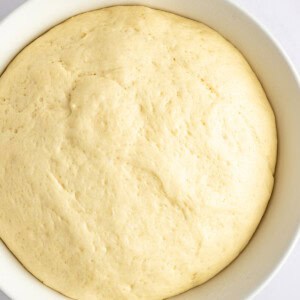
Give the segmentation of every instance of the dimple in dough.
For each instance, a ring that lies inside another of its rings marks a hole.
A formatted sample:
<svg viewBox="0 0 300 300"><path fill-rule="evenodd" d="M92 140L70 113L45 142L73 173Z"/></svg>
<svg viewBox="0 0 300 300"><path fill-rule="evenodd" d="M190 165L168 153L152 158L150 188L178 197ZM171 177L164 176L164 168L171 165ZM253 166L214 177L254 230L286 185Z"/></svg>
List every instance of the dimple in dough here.
<svg viewBox="0 0 300 300"><path fill-rule="evenodd" d="M99 299L163 299L185 291L208 280L230 263L246 245L254 232L263 214L271 194L276 156L276 132L274 115L259 81L241 54L227 41L216 32L203 24L173 14L144 7L127 6L107 8L78 15L55 27L26 47L11 63L0 79L0 238L31 273L47 285L69 297L88 300Z"/></svg>

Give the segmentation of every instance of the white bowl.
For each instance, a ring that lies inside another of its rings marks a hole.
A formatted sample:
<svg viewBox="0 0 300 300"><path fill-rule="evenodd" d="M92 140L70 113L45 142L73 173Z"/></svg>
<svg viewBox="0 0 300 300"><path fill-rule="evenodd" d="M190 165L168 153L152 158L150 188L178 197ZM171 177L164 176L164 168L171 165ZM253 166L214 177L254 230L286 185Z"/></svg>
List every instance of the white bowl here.
<svg viewBox="0 0 300 300"><path fill-rule="evenodd" d="M243 299L253 296L271 277L287 256L299 235L300 209L300 131L300 85L296 74L287 57L277 44L255 20L229 1L221 0L144 0L128 1L106 0L95 0L91 1L81 0L64 1L58 0L30 0L14 12L0 24L0 41L1 45L0 62L0 74L12 58L27 44L46 30L63 20L71 16L82 12L107 6L122 4L140 4L172 12L204 22L219 32L234 44L245 56L257 74L266 91L276 115L279 141L279 153L276 172L276 180L274 192L266 213L257 231L249 244L239 257L228 267L215 277L206 283L174 298L178 299L231 299ZM25 270L0 241L0 288L13 299L31 300L38 299L65 299L67 298L45 286Z"/></svg>

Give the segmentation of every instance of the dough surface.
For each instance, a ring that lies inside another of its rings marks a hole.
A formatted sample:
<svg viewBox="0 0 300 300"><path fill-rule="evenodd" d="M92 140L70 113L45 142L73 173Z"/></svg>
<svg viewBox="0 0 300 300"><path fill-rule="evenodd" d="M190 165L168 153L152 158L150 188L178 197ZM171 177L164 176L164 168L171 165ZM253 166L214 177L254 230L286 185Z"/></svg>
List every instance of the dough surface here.
<svg viewBox="0 0 300 300"><path fill-rule="evenodd" d="M203 24L172 14L143 7L129 6L107 8L78 15L53 28L26 47L13 61L0 78L0 237L28 270L48 286L74 299L131 299L163 299L182 292L206 281L227 266L242 250L253 234L263 214L271 194L276 156L276 131L274 115L259 81L241 54L228 42L216 32Z"/></svg>

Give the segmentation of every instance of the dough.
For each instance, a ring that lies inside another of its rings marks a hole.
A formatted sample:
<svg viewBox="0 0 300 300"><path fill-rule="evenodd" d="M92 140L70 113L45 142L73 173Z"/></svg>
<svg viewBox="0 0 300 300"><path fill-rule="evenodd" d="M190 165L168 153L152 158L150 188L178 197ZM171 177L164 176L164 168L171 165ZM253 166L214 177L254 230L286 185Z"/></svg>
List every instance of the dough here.
<svg viewBox="0 0 300 300"><path fill-rule="evenodd" d="M253 234L263 214L271 194L276 156L276 132L274 116L260 83L242 55L228 42L216 32L203 24L165 12L137 6L107 8L78 15L55 27L27 46L10 64L0 80L0 238L31 273L48 286L74 299L131 299L162 299L183 292L208 280L230 263L243 249Z"/></svg>

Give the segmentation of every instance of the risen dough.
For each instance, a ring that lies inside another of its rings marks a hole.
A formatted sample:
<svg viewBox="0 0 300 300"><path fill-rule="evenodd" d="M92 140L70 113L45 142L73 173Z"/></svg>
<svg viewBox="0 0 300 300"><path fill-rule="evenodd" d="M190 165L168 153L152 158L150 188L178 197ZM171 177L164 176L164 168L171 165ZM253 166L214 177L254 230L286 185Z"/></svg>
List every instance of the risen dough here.
<svg viewBox="0 0 300 300"><path fill-rule="evenodd" d="M231 262L246 245L259 223L271 194L276 153L276 133L274 116L261 85L243 57L235 48L217 33L203 24L168 13L147 8L130 6L106 8L74 17L55 27L25 48L11 63L0 79L0 237L26 268L48 286L70 297L78 299L161 299L180 293L209 279Z"/></svg>

